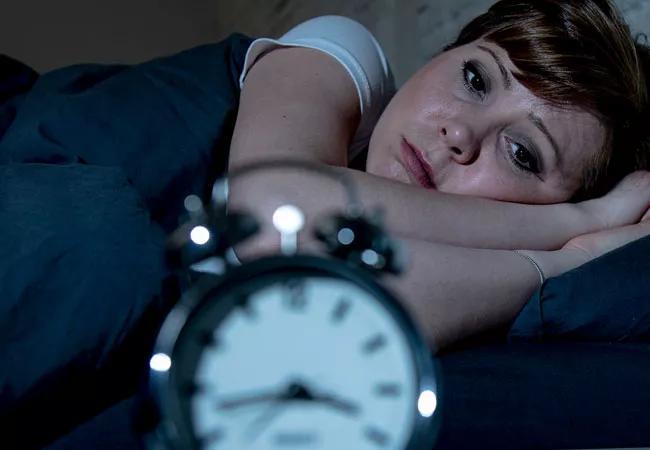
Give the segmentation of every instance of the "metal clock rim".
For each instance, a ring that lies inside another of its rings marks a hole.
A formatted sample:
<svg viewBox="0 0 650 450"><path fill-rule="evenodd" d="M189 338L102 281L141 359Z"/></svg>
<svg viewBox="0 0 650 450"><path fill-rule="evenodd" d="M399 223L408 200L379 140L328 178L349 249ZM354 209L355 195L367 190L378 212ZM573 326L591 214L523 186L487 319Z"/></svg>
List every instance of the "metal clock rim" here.
<svg viewBox="0 0 650 450"><path fill-rule="evenodd" d="M227 274L221 276L205 275L189 290L183 295L164 321L155 341L152 354L163 353L173 359L176 343L183 329L211 292L222 289L227 290L243 281L251 279L251 274L260 275L270 275L275 272L302 271L332 275L358 284L373 295L384 307L398 323L408 343L416 370L417 382L417 391L431 390L437 396L438 404L432 420L416 414L411 435L405 450L421 449L424 444L433 445L439 427L440 393L440 370L425 340L403 306L397 301L397 297L381 284L369 273L347 262L315 255L300 254L291 256L275 255L264 257L231 269ZM147 391L157 411L168 412L171 407L169 395L170 371L159 372L148 368ZM162 439L178 449L181 438L173 425L162 419L152 432L156 439Z"/></svg>

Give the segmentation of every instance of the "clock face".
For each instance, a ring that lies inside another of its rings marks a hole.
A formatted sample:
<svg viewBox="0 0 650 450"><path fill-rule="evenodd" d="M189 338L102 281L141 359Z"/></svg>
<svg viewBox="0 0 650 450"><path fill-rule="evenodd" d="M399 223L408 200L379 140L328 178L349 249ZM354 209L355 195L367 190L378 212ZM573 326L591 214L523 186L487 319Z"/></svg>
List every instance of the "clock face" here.
<svg viewBox="0 0 650 450"><path fill-rule="evenodd" d="M200 448L219 450L264 449L403 449L409 441L417 413L418 381L414 357L404 333L385 305L360 286L345 279L323 276L303 275L282 281L275 277L254 289L234 289L214 300L202 311L196 325L183 336L184 345L191 350L185 364L186 369L174 375L186 393L180 403L186 417L185 421Z"/></svg>

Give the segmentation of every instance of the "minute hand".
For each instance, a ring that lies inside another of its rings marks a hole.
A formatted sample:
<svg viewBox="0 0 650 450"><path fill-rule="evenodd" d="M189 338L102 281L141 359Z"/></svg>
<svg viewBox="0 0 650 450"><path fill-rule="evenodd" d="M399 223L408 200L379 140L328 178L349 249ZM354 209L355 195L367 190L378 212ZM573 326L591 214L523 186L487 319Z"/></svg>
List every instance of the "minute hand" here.
<svg viewBox="0 0 650 450"><path fill-rule="evenodd" d="M350 401L342 399L338 397L328 394L320 394L316 393L318 394L313 394L313 401L324 403L334 408L350 415L357 416L360 410L358 405Z"/></svg>

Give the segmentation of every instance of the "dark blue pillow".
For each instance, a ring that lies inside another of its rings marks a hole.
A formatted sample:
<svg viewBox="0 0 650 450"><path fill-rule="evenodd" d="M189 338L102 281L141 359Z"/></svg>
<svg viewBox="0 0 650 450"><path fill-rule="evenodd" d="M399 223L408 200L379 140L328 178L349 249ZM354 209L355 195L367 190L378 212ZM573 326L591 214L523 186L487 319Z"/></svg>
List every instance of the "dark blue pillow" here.
<svg viewBox="0 0 650 450"><path fill-rule="evenodd" d="M517 317L509 332L510 340L571 340L594 341L650 341L650 235L606 254L587 264L547 281L531 298Z"/></svg>

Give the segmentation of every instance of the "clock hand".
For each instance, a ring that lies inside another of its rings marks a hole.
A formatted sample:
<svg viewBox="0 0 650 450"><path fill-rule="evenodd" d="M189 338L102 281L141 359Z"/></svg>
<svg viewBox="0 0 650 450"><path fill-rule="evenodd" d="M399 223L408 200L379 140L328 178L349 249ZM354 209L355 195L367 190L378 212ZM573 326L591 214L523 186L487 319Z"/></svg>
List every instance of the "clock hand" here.
<svg viewBox="0 0 650 450"><path fill-rule="evenodd" d="M298 383L292 382L277 396L272 401L272 402L263 413L259 416L247 427L249 430L249 440L252 442L258 437L274 417L278 415L286 404L287 401L299 399L310 400L312 396Z"/></svg>
<svg viewBox="0 0 650 450"><path fill-rule="evenodd" d="M233 399L221 401L217 406L218 409L227 410L236 408L250 404L260 403L277 400L281 401L290 399L313 400L313 395L300 383L295 381L290 383L287 387L276 389L240 396Z"/></svg>
<svg viewBox="0 0 650 450"><path fill-rule="evenodd" d="M301 382L293 381L288 387L286 393L286 400L300 400L313 401L314 397L311 391L307 388Z"/></svg>
<svg viewBox="0 0 650 450"><path fill-rule="evenodd" d="M284 396L286 396L287 388L277 389L275 389L236 397L232 399L221 401L217 406L218 409L225 410L233 409L251 404L267 402L281 399Z"/></svg>
<svg viewBox="0 0 650 450"><path fill-rule="evenodd" d="M271 399L271 404L265 409L263 413L259 416L247 427L249 431L249 440L252 442L264 431L273 418L277 416L289 402L298 400L299 401L317 402L324 403L334 408L346 413L354 416L358 415L360 408L352 402L327 394L320 394L314 395L312 391L299 382L292 382L278 395ZM238 400L240 405L242 400Z"/></svg>
<svg viewBox="0 0 650 450"><path fill-rule="evenodd" d="M326 394L315 394L314 397L314 401L324 403L340 411L350 415L355 416L359 414L360 409L358 405L348 400L345 400L341 398Z"/></svg>
<svg viewBox="0 0 650 450"><path fill-rule="evenodd" d="M314 390L307 387L302 383L293 383L290 389L293 387L293 395L292 399L297 399L308 400L327 404L328 405L345 413L352 415L357 415L360 409L358 405L352 402L330 394L314 392Z"/></svg>
<svg viewBox="0 0 650 450"><path fill-rule="evenodd" d="M285 405L285 404L276 399L264 410L262 414L255 419L247 428L250 442L254 441L267 427L271 420L279 414Z"/></svg>

